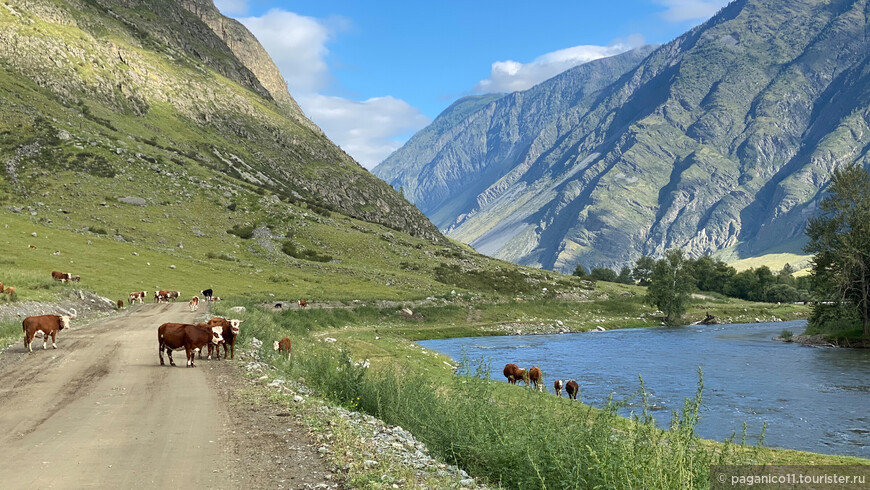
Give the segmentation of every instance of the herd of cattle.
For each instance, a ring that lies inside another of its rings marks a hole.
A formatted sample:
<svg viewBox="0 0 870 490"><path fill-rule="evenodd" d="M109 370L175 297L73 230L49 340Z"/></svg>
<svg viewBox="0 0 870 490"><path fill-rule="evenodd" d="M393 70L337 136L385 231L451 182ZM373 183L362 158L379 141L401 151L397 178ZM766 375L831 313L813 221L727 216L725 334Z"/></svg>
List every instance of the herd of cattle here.
<svg viewBox="0 0 870 490"><path fill-rule="evenodd" d="M521 368L517 365L513 363L507 363L503 370L503 374L507 379L510 384L515 384L520 380L524 381L527 387L531 384L532 388L543 391L543 378L541 370L536 365L527 370ZM554 388L556 395L561 397L563 387L570 399L576 400L579 393L579 384L574 380L570 380L565 383L558 378L554 383Z"/></svg>

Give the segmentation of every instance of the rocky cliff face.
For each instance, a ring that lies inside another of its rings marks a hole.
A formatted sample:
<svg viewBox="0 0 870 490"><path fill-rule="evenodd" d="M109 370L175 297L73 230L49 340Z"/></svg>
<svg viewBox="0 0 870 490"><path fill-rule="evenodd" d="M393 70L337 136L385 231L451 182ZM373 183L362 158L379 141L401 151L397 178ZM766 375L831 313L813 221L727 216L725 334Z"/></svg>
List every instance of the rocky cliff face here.
<svg viewBox="0 0 870 490"><path fill-rule="evenodd" d="M868 145L868 42L863 33L867 26L868 2L851 0L742 0L731 3L710 20L628 67L602 72L592 63L578 67L527 91L502 97L441 132L429 160L407 166L421 170L401 173L413 140L384 163L391 173L374 170L394 186L415 190L411 198L442 229L488 254L525 264L570 271L577 264L615 267L632 262L641 254L656 255L678 246L693 255L725 251L747 257L801 239L806 220L812 214L832 168L852 162L865 162Z"/></svg>
<svg viewBox="0 0 870 490"><path fill-rule="evenodd" d="M306 118L286 89L286 83L260 44L241 24L220 15L210 0L9 0L0 6L0 75L4 82L0 112L5 118L0 145L0 162L20 153L39 131L47 135L65 133L73 139L91 141L104 153L107 167L131 164L119 151L132 138L150 146L154 153L165 155L165 161L183 162L222 172L260 190L287 199L327 208L435 240L444 239L420 212L380 180L373 177L324 136L320 129ZM98 135L68 121L77 117L97 123L103 128ZM20 100L31 100L29 108Z"/></svg>

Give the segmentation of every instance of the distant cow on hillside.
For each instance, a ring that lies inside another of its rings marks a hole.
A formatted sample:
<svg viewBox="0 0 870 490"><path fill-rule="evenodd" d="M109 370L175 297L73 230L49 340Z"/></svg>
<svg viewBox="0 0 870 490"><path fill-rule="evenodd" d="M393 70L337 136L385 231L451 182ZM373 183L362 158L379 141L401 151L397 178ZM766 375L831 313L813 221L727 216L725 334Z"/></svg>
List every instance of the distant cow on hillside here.
<svg viewBox="0 0 870 490"><path fill-rule="evenodd" d="M273 347L275 351L286 352L289 361L291 350L291 341L288 337L284 337L279 342L278 340L274 341Z"/></svg>
<svg viewBox="0 0 870 490"><path fill-rule="evenodd" d="M51 275L53 280L64 282L68 281L70 279L70 275L69 273L65 273L58 271L52 271Z"/></svg>
<svg viewBox="0 0 870 490"><path fill-rule="evenodd" d="M504 366L503 372L504 376L508 379L509 384L516 384L520 379L525 379L526 371L520 368L515 364L509 363Z"/></svg>
<svg viewBox="0 0 870 490"><path fill-rule="evenodd" d="M579 392L579 386L577 382L573 380L571 380L566 383L566 391L570 399L576 400Z"/></svg>
<svg viewBox="0 0 870 490"><path fill-rule="evenodd" d="M140 291L138 292L133 292L129 293L129 303L133 305L133 302L137 301L141 304L146 296L146 292L144 291Z"/></svg>
<svg viewBox="0 0 870 490"><path fill-rule="evenodd" d="M557 396L561 397L562 392L563 388L563 381L559 379L556 379L554 383L554 390Z"/></svg>
<svg viewBox="0 0 870 490"><path fill-rule="evenodd" d="M536 366L534 366L528 370L528 382L530 382L533 388L542 391L543 389L543 379L541 370Z"/></svg>
<svg viewBox="0 0 870 490"><path fill-rule="evenodd" d="M197 296L193 296L191 300L189 302L189 307L190 311L197 311L199 306L199 299Z"/></svg>
<svg viewBox="0 0 870 490"><path fill-rule="evenodd" d="M211 301L211 299L213 295L213 291L211 288L204 290L201 291L201 295L202 295L205 301Z"/></svg>

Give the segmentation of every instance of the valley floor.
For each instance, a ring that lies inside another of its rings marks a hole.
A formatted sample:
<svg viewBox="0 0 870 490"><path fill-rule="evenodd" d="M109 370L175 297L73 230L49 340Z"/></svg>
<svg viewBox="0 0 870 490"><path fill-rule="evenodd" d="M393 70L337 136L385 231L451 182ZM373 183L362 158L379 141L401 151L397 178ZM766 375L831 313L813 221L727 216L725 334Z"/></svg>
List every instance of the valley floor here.
<svg viewBox="0 0 870 490"><path fill-rule="evenodd" d="M167 321L192 322L198 314L187 311L187 304L135 305L123 315L99 320L58 333L58 350L36 350L28 354L20 341L7 348L0 357L0 445L6 454L0 461L0 480L5 488L168 487L222 488L331 488L339 486L300 418L279 416L277 407L244 397L246 382L238 373L233 362L200 360L195 369L184 368L184 351L174 353L179 367L160 367L157 355L156 327Z"/></svg>

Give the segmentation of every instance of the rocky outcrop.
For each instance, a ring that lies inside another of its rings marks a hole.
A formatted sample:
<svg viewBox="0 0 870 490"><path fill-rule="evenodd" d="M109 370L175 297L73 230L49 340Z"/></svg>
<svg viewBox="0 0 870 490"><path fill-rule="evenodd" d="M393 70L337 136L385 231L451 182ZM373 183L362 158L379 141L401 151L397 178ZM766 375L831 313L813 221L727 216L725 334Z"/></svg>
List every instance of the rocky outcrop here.
<svg viewBox="0 0 870 490"><path fill-rule="evenodd" d="M864 36L870 6L867 1L851 0L736 0L708 21L639 60L615 57L579 66L531 89L501 97L435 134L420 133L436 143L421 163L416 157L415 138L381 165L374 172L402 189L442 230L488 254L520 263L570 272L576 265L618 267L634 262L641 254L658 255L668 248L681 248L693 257L710 252L752 257L770 250L799 251L806 221L815 211L832 169L854 162L864 164L870 144L870 56L870 42Z"/></svg>

